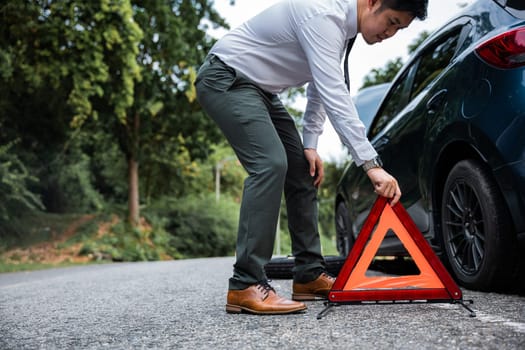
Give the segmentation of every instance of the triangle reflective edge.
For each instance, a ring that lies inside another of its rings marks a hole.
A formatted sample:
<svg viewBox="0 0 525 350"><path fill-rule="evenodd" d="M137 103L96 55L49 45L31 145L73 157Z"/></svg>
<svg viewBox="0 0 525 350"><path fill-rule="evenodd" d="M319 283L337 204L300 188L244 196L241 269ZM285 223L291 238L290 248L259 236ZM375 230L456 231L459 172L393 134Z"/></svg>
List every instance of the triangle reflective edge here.
<svg viewBox="0 0 525 350"><path fill-rule="evenodd" d="M463 295L461 291L400 202L391 207L386 198L378 196L358 236L356 241L328 295L329 302L337 303L367 301L402 301L423 300L442 301L461 300ZM393 231L403 244L420 270L420 275L414 275L389 277L367 277L365 273L386 234L389 229Z"/></svg>

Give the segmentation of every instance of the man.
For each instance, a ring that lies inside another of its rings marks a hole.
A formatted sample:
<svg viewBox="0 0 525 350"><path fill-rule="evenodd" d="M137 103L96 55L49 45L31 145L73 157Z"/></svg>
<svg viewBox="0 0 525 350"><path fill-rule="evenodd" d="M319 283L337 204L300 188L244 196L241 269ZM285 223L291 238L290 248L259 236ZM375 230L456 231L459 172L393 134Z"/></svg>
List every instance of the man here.
<svg viewBox="0 0 525 350"><path fill-rule="evenodd" d="M365 129L356 112L343 76L341 61L350 42L359 32L368 44L379 42L392 36L400 29L407 27L415 17L422 19L426 18L427 0L285 0L269 8L226 35L216 43L199 71L196 83L198 100L207 114L212 117L224 134L247 172L241 206L233 277L229 281L226 309L229 313L282 314L298 312L307 309L303 301L326 298L335 278L326 274L317 225L317 189L323 180L323 164L316 150L318 139L327 115L358 167L362 165L378 194L392 199L394 205L400 198L401 192L396 180L382 168L376 152L366 137ZM271 258L281 197L284 188L293 252L295 259L292 301L279 296L268 283L263 267ZM303 140L299 135L293 121L282 104L277 94L290 87L306 85L308 101L304 117Z"/></svg>

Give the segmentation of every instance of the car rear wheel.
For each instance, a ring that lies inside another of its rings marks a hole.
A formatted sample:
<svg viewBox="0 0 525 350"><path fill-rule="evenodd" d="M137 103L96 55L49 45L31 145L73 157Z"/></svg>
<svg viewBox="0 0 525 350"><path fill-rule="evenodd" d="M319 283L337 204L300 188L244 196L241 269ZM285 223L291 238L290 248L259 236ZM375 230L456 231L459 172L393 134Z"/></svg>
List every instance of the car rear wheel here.
<svg viewBox="0 0 525 350"><path fill-rule="evenodd" d="M510 218L501 194L490 174L480 163L474 160L465 160L457 163L450 172L445 184L442 201L441 216L443 242L448 262L458 282L467 288L483 290L495 290L504 288L504 283L509 280L513 267L516 252Z"/></svg>
<svg viewBox="0 0 525 350"><path fill-rule="evenodd" d="M354 243L353 231L350 219L348 216L348 211L345 203L342 201L337 204L335 216L336 236L336 245L337 249L341 256L346 257L352 248Z"/></svg>

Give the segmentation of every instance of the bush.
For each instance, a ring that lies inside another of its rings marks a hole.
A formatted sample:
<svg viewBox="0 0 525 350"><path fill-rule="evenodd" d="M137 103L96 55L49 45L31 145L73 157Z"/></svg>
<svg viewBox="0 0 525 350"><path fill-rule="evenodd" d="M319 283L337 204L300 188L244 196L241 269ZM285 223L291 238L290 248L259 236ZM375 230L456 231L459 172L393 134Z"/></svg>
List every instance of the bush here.
<svg viewBox="0 0 525 350"><path fill-rule="evenodd" d="M104 234L93 239L82 238L83 244L79 253L81 255L91 256L96 260L129 261L152 261L182 257L177 252L169 247L169 243L170 235L161 228L144 223L137 227L132 227L124 220L113 220L114 222Z"/></svg>
<svg viewBox="0 0 525 350"><path fill-rule="evenodd" d="M20 212L42 210L43 206L39 197L30 190L30 185L38 182L37 178L31 175L25 165L11 149L17 141L0 146L0 226L9 222L13 216L17 216Z"/></svg>
<svg viewBox="0 0 525 350"><path fill-rule="evenodd" d="M104 198L95 185L95 173L92 168L93 164L92 156L86 150L93 141L85 134L75 134L68 142L67 147L64 147L61 153L50 153L51 159L44 163L39 171L38 175L40 182L43 202L48 212L61 213L90 212L102 210L106 204ZM112 161L112 166L116 166L116 162Z"/></svg>
<svg viewBox="0 0 525 350"><path fill-rule="evenodd" d="M149 221L156 221L162 223L162 227L170 234L169 247L186 257L205 257L233 255L235 250L239 208L239 204L224 195L218 203L212 195L206 196L190 196L182 198L165 198L157 202L143 212Z"/></svg>

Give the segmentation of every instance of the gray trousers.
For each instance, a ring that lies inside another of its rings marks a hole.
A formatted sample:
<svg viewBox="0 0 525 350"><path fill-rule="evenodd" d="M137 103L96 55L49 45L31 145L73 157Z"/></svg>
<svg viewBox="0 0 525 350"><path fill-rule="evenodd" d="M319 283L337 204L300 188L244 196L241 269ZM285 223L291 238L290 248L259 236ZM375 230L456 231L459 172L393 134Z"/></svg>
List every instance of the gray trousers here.
<svg viewBox="0 0 525 350"><path fill-rule="evenodd" d="M205 111L216 123L224 134L248 174L245 180L241 205L233 276L229 282L229 289L243 289L266 279L264 266L271 258L273 250L282 194L284 189L293 254L295 258L294 281L303 283L316 279L324 270L324 266L318 230L318 209L317 190L313 184L313 179L309 174L309 165L304 155L302 142L292 119L282 104L278 96L264 91L213 55L209 55L199 70L195 84L199 103Z"/></svg>

